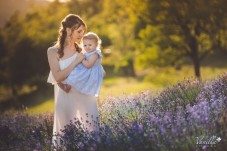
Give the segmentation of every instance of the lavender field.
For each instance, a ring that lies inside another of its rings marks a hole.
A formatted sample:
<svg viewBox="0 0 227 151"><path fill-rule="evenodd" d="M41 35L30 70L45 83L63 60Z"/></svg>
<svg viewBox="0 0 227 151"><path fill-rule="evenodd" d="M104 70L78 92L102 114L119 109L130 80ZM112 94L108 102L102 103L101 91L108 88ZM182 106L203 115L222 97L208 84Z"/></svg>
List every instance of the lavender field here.
<svg viewBox="0 0 227 151"><path fill-rule="evenodd" d="M65 134L60 136L62 142L54 148L59 151L63 150L72 151L76 150L87 151L137 151L160 150L165 151L174 150L184 151L211 150L218 150L222 151L227 148L227 73L217 78L209 80L203 83L191 80L185 80L177 84L167 88L157 93L147 91L132 95L128 95L116 97L108 97L99 108L100 116L100 123L96 123L100 131L91 133L86 131L77 119L65 127L62 131ZM29 115L22 112L5 114L0 116L0 151L48 151L54 149L51 145L52 133L53 117L52 113L45 113L38 115Z"/></svg>

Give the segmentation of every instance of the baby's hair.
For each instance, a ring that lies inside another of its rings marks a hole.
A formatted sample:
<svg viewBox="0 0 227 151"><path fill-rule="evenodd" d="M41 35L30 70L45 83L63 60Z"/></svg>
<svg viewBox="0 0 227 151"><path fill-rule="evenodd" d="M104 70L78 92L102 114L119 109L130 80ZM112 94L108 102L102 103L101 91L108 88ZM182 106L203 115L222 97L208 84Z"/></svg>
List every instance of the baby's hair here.
<svg viewBox="0 0 227 151"><path fill-rule="evenodd" d="M97 49L100 49L101 44L101 40L96 33L92 32L89 32L85 34L83 38L83 41L85 39L94 40L95 40L95 41L97 44Z"/></svg>

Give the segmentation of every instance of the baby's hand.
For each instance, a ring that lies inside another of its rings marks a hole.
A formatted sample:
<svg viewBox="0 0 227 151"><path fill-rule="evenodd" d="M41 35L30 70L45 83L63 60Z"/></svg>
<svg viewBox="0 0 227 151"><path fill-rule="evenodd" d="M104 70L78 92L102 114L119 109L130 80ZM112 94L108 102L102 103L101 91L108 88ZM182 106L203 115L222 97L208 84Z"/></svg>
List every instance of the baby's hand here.
<svg viewBox="0 0 227 151"><path fill-rule="evenodd" d="M85 58L85 57L82 53L78 53L77 57L75 58L80 62L82 62Z"/></svg>

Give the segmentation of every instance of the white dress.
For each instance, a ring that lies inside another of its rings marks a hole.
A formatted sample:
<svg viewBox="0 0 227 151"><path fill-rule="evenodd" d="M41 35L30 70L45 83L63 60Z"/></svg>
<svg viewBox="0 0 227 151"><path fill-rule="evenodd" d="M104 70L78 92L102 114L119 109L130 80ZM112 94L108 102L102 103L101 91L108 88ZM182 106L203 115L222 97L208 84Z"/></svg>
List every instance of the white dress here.
<svg viewBox="0 0 227 151"><path fill-rule="evenodd" d="M98 114L97 101L97 97L89 95L82 94L72 87L69 93L67 93L60 88L59 87L56 82L51 72L50 73L47 82L52 83L54 86L54 93L55 105L54 118L53 135L58 134L62 134L61 129L64 129L64 126L70 123L70 120L75 121L74 118L82 119L82 123L84 124L88 131L94 131L98 130L97 124L96 126L93 121L97 122ZM66 59L62 60L59 61L59 63L61 70L65 69L68 66L75 60L77 53L74 54L74 55ZM53 139L54 145L56 141L59 143L59 139L58 141L56 137L53 137ZM86 121L90 121L88 125Z"/></svg>

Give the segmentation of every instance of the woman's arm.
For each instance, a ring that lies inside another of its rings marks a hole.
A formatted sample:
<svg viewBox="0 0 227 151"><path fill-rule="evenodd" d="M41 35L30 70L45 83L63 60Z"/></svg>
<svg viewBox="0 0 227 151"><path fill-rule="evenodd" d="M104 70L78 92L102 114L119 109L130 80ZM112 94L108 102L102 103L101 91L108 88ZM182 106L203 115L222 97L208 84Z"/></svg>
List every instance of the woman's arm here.
<svg viewBox="0 0 227 151"><path fill-rule="evenodd" d="M55 48L49 48L47 51L48 60L51 71L53 75L53 76L57 82L61 82L62 81L68 76L75 66L79 64L84 59L84 55L79 53L76 58L74 62L71 63L68 67L63 70L61 70L58 61L59 63L58 56L57 52Z"/></svg>
<svg viewBox="0 0 227 151"><path fill-rule="evenodd" d="M82 63L85 67L90 68L94 65L95 62L98 58L99 57L98 54L94 53L96 54L92 54L89 59L90 60L85 60L85 58L82 62Z"/></svg>

